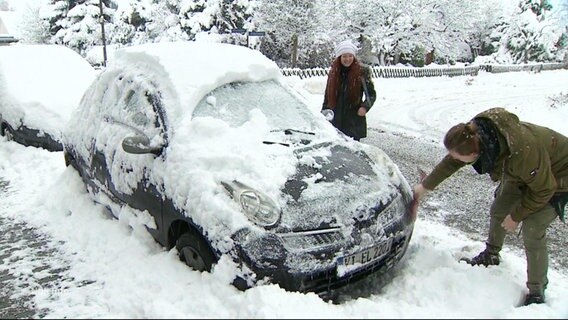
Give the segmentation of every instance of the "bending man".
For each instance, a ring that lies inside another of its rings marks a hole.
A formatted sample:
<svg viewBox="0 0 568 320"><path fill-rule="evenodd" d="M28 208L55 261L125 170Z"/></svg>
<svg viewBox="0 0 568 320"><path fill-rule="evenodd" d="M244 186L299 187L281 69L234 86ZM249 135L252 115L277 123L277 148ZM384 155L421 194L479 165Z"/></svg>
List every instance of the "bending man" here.
<svg viewBox="0 0 568 320"><path fill-rule="evenodd" d="M443 181L468 163L480 174L489 174L492 180L500 182L494 194L494 199L490 209L490 223L486 249L471 259L465 259L470 265L498 265L500 261L499 253L503 245L506 232L513 232L521 225L523 240L527 262L527 280L526 285L529 291L525 298L524 305L546 302L544 292L547 286L548 256L546 230L558 215L564 222L564 207L568 199L568 138L548 128L521 121L516 115L502 108L493 108L480 113L468 122L455 125L445 134L444 143L448 153L433 170L421 183L414 186L415 207L427 191L433 190Z"/></svg>

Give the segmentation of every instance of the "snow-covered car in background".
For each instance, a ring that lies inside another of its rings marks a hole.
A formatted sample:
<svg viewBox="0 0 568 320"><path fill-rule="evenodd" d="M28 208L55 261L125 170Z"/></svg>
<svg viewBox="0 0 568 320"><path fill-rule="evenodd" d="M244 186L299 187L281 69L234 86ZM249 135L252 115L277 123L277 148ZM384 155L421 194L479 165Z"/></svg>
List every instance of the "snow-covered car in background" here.
<svg viewBox="0 0 568 320"><path fill-rule="evenodd" d="M127 209L131 218L136 216L157 241L169 250L176 248L182 260L194 269L210 271L223 255L238 267L232 284L241 289L265 283L276 283L287 290L318 293L337 288L371 273L389 270L404 256L415 224L410 209L412 198L410 187L396 165L380 149L354 141L340 133L319 112L311 110L299 93L288 86L277 65L257 51L229 44L189 42L140 45L118 50L114 58L87 91L68 124L65 134L64 152L66 163L78 171L95 201L104 205L119 219Z"/></svg>
<svg viewBox="0 0 568 320"><path fill-rule="evenodd" d="M78 105L85 90L95 78L97 71L80 55L67 47L55 45L41 45L15 44L0 47L0 133L9 140L13 140L27 146L41 147L51 151L63 151L61 134L72 112Z"/></svg>

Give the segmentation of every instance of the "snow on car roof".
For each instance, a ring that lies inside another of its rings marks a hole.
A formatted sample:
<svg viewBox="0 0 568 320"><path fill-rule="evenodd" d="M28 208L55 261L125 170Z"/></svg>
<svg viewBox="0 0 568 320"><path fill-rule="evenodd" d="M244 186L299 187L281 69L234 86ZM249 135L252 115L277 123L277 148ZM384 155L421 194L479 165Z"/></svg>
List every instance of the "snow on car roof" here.
<svg viewBox="0 0 568 320"><path fill-rule="evenodd" d="M196 105L207 93L224 84L236 81L259 81L283 77L276 63L266 57L259 51L236 45L210 42L181 41L175 42L151 43L123 48L116 51L114 58L110 63L108 67L131 68L144 67L145 62L158 62L164 68L163 79L153 79L158 83L170 83L175 90L174 95L183 110L167 110L170 116L180 115L182 111L187 115L191 113Z"/></svg>
<svg viewBox="0 0 568 320"><path fill-rule="evenodd" d="M0 46L0 93L4 100L4 106L14 108L26 108L18 115L25 114L26 121L31 121L33 125L39 128L61 128L69 118L72 111L77 107L84 92L96 76L97 71L84 59L77 53L67 47L56 45L13 44L8 46ZM45 117L46 113L43 109L48 109L50 113L60 117ZM10 117L10 111L5 110L5 117Z"/></svg>

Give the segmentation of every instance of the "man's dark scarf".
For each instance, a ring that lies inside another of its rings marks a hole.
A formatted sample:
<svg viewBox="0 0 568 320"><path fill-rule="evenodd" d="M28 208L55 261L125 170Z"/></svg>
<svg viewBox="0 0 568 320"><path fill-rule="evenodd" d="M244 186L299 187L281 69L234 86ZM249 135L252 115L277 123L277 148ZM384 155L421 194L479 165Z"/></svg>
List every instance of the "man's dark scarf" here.
<svg viewBox="0 0 568 320"><path fill-rule="evenodd" d="M472 165L478 174L490 173L493 171L496 161L500 153L500 149L497 130L494 124L490 120L482 118L478 118L473 120L477 127L477 131L480 143L480 154L477 160Z"/></svg>

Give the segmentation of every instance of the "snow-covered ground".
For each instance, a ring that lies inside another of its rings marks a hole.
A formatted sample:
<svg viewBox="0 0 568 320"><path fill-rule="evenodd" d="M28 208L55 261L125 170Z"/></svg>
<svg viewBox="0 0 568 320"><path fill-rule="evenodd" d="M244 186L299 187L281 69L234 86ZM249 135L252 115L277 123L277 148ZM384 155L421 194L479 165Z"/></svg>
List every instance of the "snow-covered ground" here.
<svg viewBox="0 0 568 320"><path fill-rule="evenodd" d="M503 264L496 267L473 267L457 261L457 257L476 253L484 246L459 231L419 216L407 256L391 274L389 280L369 278L365 285L366 294L346 299L340 304L322 301L317 295L287 292L274 285L265 285L241 292L230 285L226 275L230 265L221 260L211 274L192 271L179 261L175 250L167 251L155 243L148 234L129 227L127 221L110 219L101 207L91 201L76 172L64 166L63 153L52 153L34 148L26 148L2 138L0 142L0 217L3 224L25 223L48 236L43 245L55 249L48 254L38 255L34 249L14 243L12 247L0 246L0 274L12 276L8 286L2 286L0 292L13 300L28 299L46 318L568 318L568 275L566 269L550 269L546 304L515 308L525 291L525 258L516 251L503 250ZM478 112L493 106L501 106L519 114L520 119L551 127L568 136L568 102L560 103L553 109L550 101L568 93L568 70L533 73L480 74L476 77L401 79L374 79L379 99L368 115L369 127L415 138L423 142L439 144L446 130L456 123L466 121ZM304 89L314 111L320 111L325 78L297 79L289 78L291 85ZM57 278L47 282L44 278L57 273Z"/></svg>

